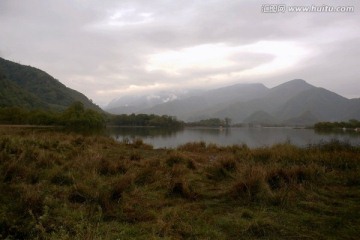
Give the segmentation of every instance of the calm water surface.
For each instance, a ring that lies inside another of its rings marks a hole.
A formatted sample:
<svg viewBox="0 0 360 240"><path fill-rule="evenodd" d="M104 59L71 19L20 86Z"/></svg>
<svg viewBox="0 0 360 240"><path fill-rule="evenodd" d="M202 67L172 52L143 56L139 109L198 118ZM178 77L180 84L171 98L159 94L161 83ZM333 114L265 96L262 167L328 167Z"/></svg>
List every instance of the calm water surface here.
<svg viewBox="0 0 360 240"><path fill-rule="evenodd" d="M108 134L117 140L120 141L127 139L141 138L145 142L154 146L154 148L173 148L186 143L203 141L207 143L212 143L223 146L245 144L251 147L258 147L269 146L280 143L289 142L298 146L305 146L309 144L315 144L324 141L329 141L335 139L342 141L347 141L354 145L360 145L360 133L356 133L352 131L344 131L320 133L310 129L278 128L238 128L222 129L200 128L187 128L179 130L175 130L158 128L144 128L115 127L111 128L108 128Z"/></svg>

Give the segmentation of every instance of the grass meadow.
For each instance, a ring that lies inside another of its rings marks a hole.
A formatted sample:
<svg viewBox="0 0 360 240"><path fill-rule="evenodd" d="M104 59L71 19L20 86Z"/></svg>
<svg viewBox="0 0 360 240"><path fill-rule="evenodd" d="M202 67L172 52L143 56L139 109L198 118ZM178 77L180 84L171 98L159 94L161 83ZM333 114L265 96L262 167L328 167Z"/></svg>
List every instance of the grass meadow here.
<svg viewBox="0 0 360 240"><path fill-rule="evenodd" d="M223 147L202 143L189 143L174 149L154 149L139 139L129 142L120 143L106 136L64 133L54 129L14 128L2 126L0 130L0 239L182 239L357 239L360 234L360 147L334 141L300 148L287 143L262 148L250 149L246 145Z"/></svg>

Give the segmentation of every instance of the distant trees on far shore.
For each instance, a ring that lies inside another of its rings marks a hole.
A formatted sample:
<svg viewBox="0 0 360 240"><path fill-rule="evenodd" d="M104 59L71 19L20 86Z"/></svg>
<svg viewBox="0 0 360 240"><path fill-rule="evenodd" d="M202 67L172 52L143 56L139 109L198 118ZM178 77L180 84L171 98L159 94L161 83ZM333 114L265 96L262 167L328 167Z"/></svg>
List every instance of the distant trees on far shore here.
<svg viewBox="0 0 360 240"><path fill-rule="evenodd" d="M352 119L347 122L320 122L315 124L314 127L314 128L319 130L336 129L340 129L344 128L349 129L353 129L360 128L360 121L355 119Z"/></svg>
<svg viewBox="0 0 360 240"><path fill-rule="evenodd" d="M229 118L222 119L216 118L209 118L211 119L207 119L193 122L186 123L186 126L195 127L195 126L208 127L230 127L231 123L231 119Z"/></svg>
<svg viewBox="0 0 360 240"><path fill-rule="evenodd" d="M148 114L131 114L129 115L123 114L119 115L113 115L109 117L108 123L109 125L124 126L142 126L163 127L181 127L185 124L181 121L177 121L176 117L166 115L158 116L160 115Z"/></svg>

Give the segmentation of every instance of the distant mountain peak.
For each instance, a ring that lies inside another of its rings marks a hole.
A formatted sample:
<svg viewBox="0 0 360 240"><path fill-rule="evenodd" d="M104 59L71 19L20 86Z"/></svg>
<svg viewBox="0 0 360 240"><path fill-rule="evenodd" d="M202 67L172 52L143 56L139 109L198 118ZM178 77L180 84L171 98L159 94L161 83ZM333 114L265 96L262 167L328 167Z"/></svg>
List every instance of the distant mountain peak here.
<svg viewBox="0 0 360 240"><path fill-rule="evenodd" d="M280 99L281 101L285 101L298 94L299 93L316 87L308 83L304 80L300 79L295 79L281 84L275 87L271 88L269 93L269 97L276 98Z"/></svg>
<svg viewBox="0 0 360 240"><path fill-rule="evenodd" d="M299 87L306 88L314 87L314 86L306 82L305 80L301 79L295 79L288 81L277 86L272 89L276 89L285 88L291 87L291 88L295 87Z"/></svg>
<svg viewBox="0 0 360 240"><path fill-rule="evenodd" d="M288 81L289 84L291 82L296 83L294 82L303 83L307 83L305 80L301 79L295 79Z"/></svg>

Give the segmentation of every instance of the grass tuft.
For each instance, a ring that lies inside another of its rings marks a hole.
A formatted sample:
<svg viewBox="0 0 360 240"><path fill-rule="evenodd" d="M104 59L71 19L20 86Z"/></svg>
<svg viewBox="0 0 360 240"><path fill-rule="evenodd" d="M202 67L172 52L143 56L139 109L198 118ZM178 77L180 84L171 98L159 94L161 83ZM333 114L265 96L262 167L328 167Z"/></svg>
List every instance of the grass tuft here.
<svg viewBox="0 0 360 240"><path fill-rule="evenodd" d="M254 202L254 201L261 202L266 202L272 197L272 193L269 186L265 180L265 175L266 173L264 169L260 168L252 168L240 179L236 181L230 191L230 195L236 198L247 201Z"/></svg>
<svg viewBox="0 0 360 240"><path fill-rule="evenodd" d="M265 219L256 219L246 228L245 233L253 237L260 238L267 238L274 235L279 235L279 233L280 233L278 228L271 220Z"/></svg>
<svg viewBox="0 0 360 240"><path fill-rule="evenodd" d="M218 181L223 180L229 178L233 178L234 173L236 172L238 168L237 163L235 159L231 157L227 158L224 158L216 160L213 163L209 168L208 166L207 176L209 179Z"/></svg>
<svg viewBox="0 0 360 240"><path fill-rule="evenodd" d="M176 164L180 164L185 163L186 159L180 154L176 152L175 153L171 153L169 157L166 160L166 162L167 166L172 167Z"/></svg>

